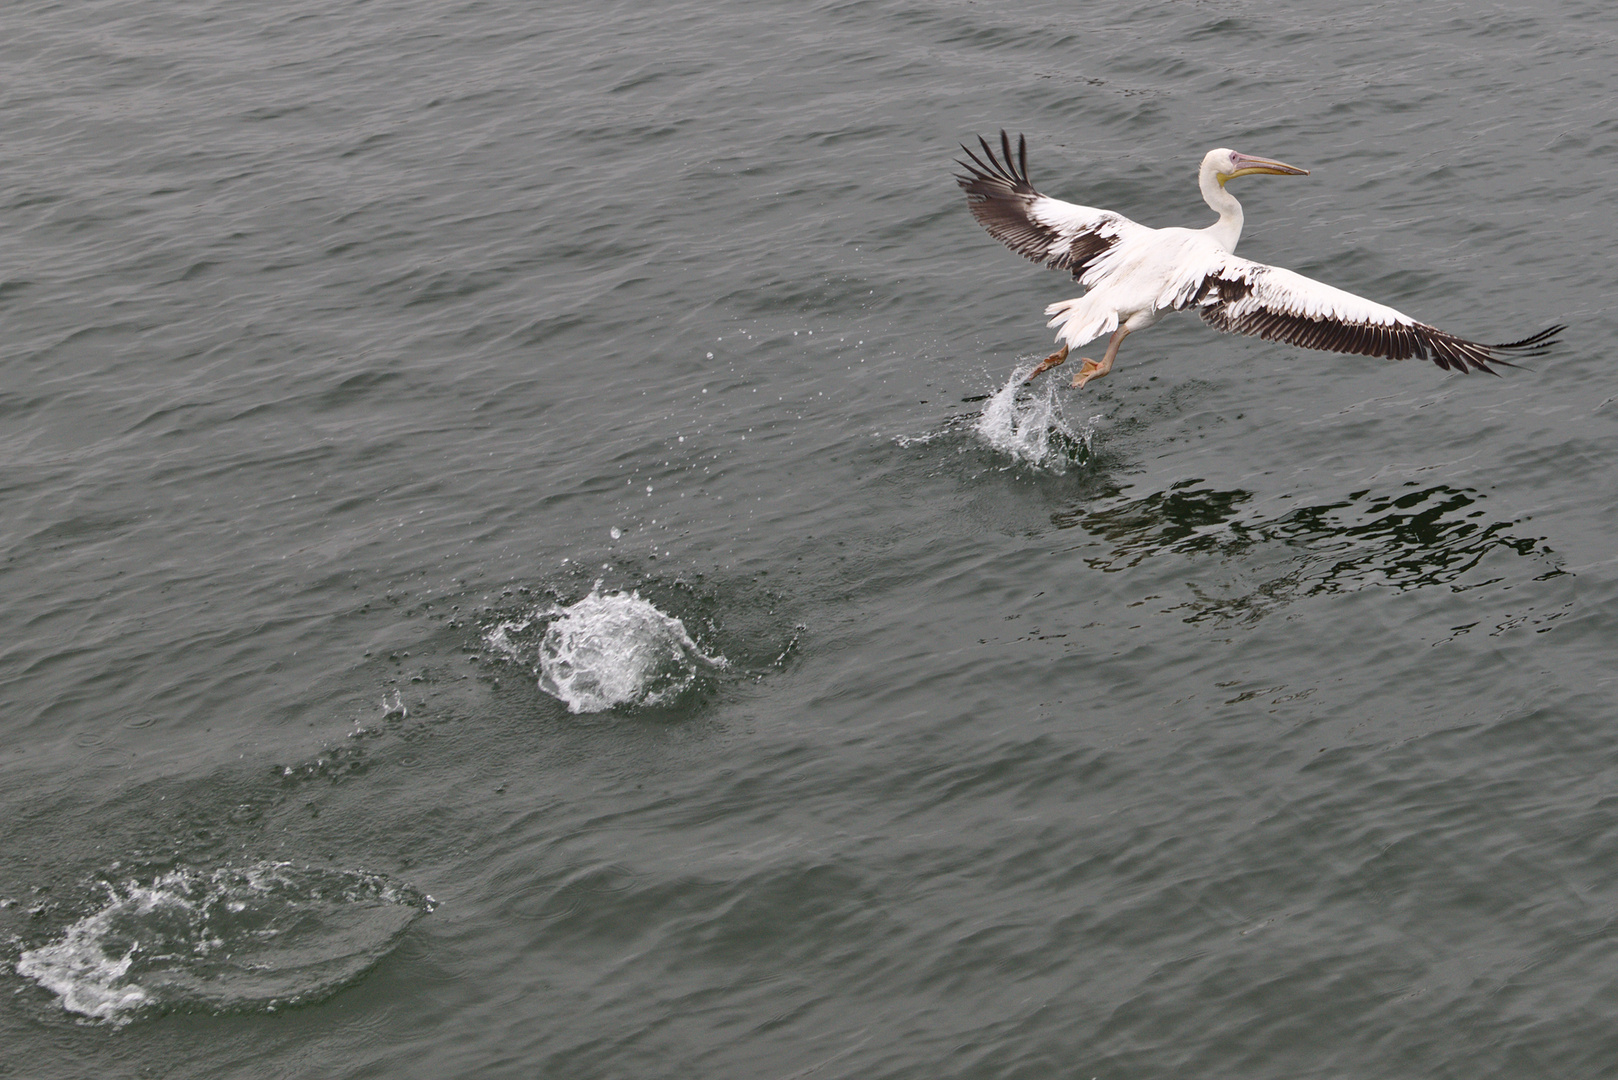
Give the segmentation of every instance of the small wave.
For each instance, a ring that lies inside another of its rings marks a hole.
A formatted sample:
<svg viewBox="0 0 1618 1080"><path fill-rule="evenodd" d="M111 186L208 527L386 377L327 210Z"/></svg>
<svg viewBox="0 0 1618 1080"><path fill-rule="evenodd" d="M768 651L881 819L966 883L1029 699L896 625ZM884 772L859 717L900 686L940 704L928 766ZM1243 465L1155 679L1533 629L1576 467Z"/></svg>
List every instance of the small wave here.
<svg viewBox="0 0 1618 1080"><path fill-rule="evenodd" d="M262 862L244 868L176 869L144 883L107 884L107 904L68 927L60 941L22 952L15 971L58 996L64 1010L102 1021L125 1024L140 1013L186 1008L213 1012L264 1009L323 998L359 976L381 958L416 917L433 908L432 898L376 874L294 867L286 862Z"/></svg>
<svg viewBox="0 0 1618 1080"><path fill-rule="evenodd" d="M599 581L589 595L569 607L555 609L538 647L539 688L564 702L573 714L603 711L621 705L656 705L671 702L691 687L702 670L729 666L724 657L704 654L678 618L666 614L634 592L602 595ZM503 624L487 638L494 647L509 646L509 635L516 624Z"/></svg>
<svg viewBox="0 0 1618 1080"><path fill-rule="evenodd" d="M1102 417L1098 414L1077 430L1069 423L1062 410L1059 380L1049 377L1040 389L1018 400L1026 379L1033 369L1031 365L1018 368L1000 390L986 401L973 430L992 449L1009 455L1013 460L1061 472L1070 465L1081 464L1090 458L1095 425Z"/></svg>

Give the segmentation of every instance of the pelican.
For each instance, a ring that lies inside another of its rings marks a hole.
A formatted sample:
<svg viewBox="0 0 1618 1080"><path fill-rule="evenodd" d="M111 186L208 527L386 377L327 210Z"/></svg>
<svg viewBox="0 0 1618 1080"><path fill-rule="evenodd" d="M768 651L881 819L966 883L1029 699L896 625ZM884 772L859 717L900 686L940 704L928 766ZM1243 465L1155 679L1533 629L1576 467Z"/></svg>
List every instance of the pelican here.
<svg viewBox="0 0 1618 1080"><path fill-rule="evenodd" d="M1545 347L1566 327L1558 325L1519 341L1489 346L1458 337L1395 310L1286 269L1239 258L1233 253L1243 228L1243 207L1224 187L1229 180L1247 175L1309 175L1305 169L1223 148L1211 149L1201 161L1198 178L1201 195L1219 219L1204 229L1145 227L1116 213L1051 198L1035 190L1028 177L1026 141L1020 134L1015 159L1008 135L1001 130L1001 158L980 135L984 158L962 146L972 164L956 161L969 175L956 175L975 220L1014 251L1054 269L1069 270L1086 291L1083 296L1048 305L1046 312L1063 346L1036 366L1027 381L1067 360L1069 350L1110 333L1101 362L1083 357L1074 388L1110 373L1124 337L1157 322L1166 312L1193 309L1213 328L1320 350L1396 359L1429 358L1444 370L1493 372L1489 364L1513 365L1500 355Z"/></svg>

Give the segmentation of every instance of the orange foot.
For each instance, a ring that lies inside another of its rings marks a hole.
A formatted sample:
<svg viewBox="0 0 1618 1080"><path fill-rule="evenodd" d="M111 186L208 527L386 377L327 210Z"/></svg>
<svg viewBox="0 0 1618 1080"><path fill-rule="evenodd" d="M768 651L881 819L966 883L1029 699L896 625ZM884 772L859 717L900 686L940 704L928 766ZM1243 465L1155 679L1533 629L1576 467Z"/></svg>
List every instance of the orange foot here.
<svg viewBox="0 0 1618 1080"><path fill-rule="evenodd" d="M1093 379L1102 377L1108 374L1110 370L1110 365L1104 365L1087 358L1082 358L1081 370L1074 376L1072 384L1073 388L1080 388Z"/></svg>
<svg viewBox="0 0 1618 1080"><path fill-rule="evenodd" d="M1063 363L1067 357L1070 348L1065 345L1057 352L1052 354L1041 361L1025 380L1025 385L1032 383L1037 376L1050 369Z"/></svg>

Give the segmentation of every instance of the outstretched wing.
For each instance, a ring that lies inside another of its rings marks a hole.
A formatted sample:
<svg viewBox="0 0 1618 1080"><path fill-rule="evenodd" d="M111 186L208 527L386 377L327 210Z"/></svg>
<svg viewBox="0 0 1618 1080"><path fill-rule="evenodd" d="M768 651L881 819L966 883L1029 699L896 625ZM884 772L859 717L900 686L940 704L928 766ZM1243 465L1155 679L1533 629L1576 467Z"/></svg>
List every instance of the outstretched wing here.
<svg viewBox="0 0 1618 1080"><path fill-rule="evenodd" d="M1411 357L1429 359L1445 370L1493 372L1489 364L1513 365L1499 354L1533 351L1550 344L1565 327L1559 324L1518 342L1488 345L1464 339L1420 322L1396 310L1285 269L1226 255L1179 307L1194 307L1206 323L1221 331L1245 334L1313 349L1402 360Z"/></svg>
<svg viewBox="0 0 1618 1080"><path fill-rule="evenodd" d="M962 146L971 163L957 161L968 173L955 178L965 192L972 215L987 231L1014 251L1051 268L1070 270L1074 278L1082 281L1086 268L1132 235L1152 231L1114 212L1069 203L1042 195L1030 184L1027 173L1025 139L1020 135L1015 159L1007 133L1001 130L1002 161L980 135L984 158Z"/></svg>

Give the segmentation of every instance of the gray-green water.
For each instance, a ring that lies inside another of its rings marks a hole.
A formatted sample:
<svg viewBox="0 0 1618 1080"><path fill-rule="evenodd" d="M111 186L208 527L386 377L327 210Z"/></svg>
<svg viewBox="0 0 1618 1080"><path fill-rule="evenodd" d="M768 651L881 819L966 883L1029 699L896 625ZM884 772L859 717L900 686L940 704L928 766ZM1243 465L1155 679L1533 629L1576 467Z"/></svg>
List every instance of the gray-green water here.
<svg viewBox="0 0 1618 1080"><path fill-rule="evenodd" d="M0 46L0 656L0 1076L301 1077L1599 1077L1618 1059L1618 703L1612 370L1618 13L1607 5L873 2L643 5L118 3L10 5ZM1211 145L1286 159L1311 177L1242 180L1245 256L1291 267L1486 342L1571 323L1562 345L1501 378L1292 350L1173 319L1128 341L1114 375L1083 390L997 398L1013 371L1050 350L1040 311L1073 285L1010 254L975 226L951 177L959 141L1003 127L1028 133L1034 179L1046 192L1160 224L1207 224L1192 170ZM657 647L635 660L653 703L578 713L538 686L573 687L590 610Z"/></svg>

